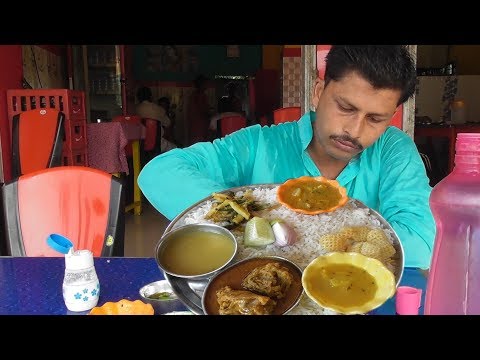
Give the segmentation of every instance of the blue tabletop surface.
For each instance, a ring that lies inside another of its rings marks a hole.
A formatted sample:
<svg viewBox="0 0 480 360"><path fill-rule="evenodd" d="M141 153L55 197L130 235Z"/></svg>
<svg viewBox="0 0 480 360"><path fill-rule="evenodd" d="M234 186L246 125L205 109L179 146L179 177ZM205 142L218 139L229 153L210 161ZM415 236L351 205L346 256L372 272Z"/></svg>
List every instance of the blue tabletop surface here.
<svg viewBox="0 0 480 360"><path fill-rule="evenodd" d="M62 293L62 287L65 265L65 259L61 257L0 257L0 315L10 314L15 315L82 315L89 312L72 312L67 309L64 303ZM108 301L117 301L123 299L135 300L140 299L139 291L141 287L151 282L164 279L163 273L158 267L154 258L126 258L114 257L110 258L100 257L94 259L96 272L101 286L98 305L101 305Z"/></svg>
<svg viewBox="0 0 480 360"><path fill-rule="evenodd" d="M67 309L64 303L62 293L62 287L65 265L64 257L0 257L0 315L73 315L84 314L88 312L72 312ZM123 299L135 300L140 299L139 288L151 282L164 279L163 273L158 267L154 258L142 258L100 257L95 259L95 268L101 285L98 306L110 300L114 302ZM417 269L405 268L401 284L423 289L420 314L423 314L423 304L426 285L426 278ZM395 315L395 301L393 297L372 313L378 315Z"/></svg>
<svg viewBox="0 0 480 360"><path fill-rule="evenodd" d="M427 282L427 278L418 269L412 268L405 268L401 281L399 286L408 286L417 288L422 290L422 294L421 305L419 309L419 315L423 315L424 309L423 311L425 296ZM395 296L385 302L382 306L374 310L372 313L376 315L390 315L395 314Z"/></svg>

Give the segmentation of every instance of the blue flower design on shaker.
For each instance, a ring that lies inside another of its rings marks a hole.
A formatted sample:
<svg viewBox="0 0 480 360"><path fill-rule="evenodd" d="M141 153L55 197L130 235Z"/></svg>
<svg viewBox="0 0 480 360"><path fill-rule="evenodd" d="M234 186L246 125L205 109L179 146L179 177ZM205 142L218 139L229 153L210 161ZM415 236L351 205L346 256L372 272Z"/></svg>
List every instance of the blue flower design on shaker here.
<svg viewBox="0 0 480 360"><path fill-rule="evenodd" d="M97 290L95 289L94 288L91 292L91 295L94 296L97 294Z"/></svg>
<svg viewBox="0 0 480 360"><path fill-rule="evenodd" d="M84 295L85 294L88 293L88 289L86 288L84 289L83 290Z"/></svg>
<svg viewBox="0 0 480 360"><path fill-rule="evenodd" d="M83 297L83 301L85 301L85 302L89 300L89 298L90 297L87 296Z"/></svg>
<svg viewBox="0 0 480 360"><path fill-rule="evenodd" d="M75 299L81 299L81 296L83 296L79 293L77 293L74 295Z"/></svg>

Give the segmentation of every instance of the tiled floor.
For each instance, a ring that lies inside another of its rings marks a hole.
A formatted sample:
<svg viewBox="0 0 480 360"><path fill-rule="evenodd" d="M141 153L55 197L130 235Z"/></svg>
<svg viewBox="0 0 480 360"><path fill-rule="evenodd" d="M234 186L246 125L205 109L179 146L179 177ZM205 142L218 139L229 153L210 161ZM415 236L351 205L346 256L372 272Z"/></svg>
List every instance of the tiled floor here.
<svg viewBox="0 0 480 360"><path fill-rule="evenodd" d="M161 237L165 229L169 225L169 220L162 215L145 200L143 202L143 213L139 216L135 215L131 212L125 214L125 240L124 257L153 257L156 244Z"/></svg>

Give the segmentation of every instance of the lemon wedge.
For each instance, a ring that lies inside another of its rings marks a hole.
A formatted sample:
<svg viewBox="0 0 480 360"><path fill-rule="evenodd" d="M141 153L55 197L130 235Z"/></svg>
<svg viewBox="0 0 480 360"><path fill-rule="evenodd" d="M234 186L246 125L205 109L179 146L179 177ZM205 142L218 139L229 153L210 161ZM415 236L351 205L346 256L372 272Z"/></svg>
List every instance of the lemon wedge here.
<svg viewBox="0 0 480 360"><path fill-rule="evenodd" d="M271 244L275 242L275 236L272 228L268 220L260 217L253 217L246 223L244 235L244 245L247 246L257 247L264 246Z"/></svg>

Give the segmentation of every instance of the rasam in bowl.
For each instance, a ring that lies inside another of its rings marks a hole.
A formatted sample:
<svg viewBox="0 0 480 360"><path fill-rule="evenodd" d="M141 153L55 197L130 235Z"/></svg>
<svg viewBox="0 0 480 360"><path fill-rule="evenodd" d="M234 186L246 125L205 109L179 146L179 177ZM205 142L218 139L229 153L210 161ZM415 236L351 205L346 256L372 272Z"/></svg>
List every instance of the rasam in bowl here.
<svg viewBox="0 0 480 360"><path fill-rule="evenodd" d="M237 242L235 236L227 229L218 225L202 223L186 225L166 233L162 237L156 245L155 254L156 260L159 267L168 274L178 277L190 279L204 279L212 276L231 262L234 258L237 252Z"/></svg>

